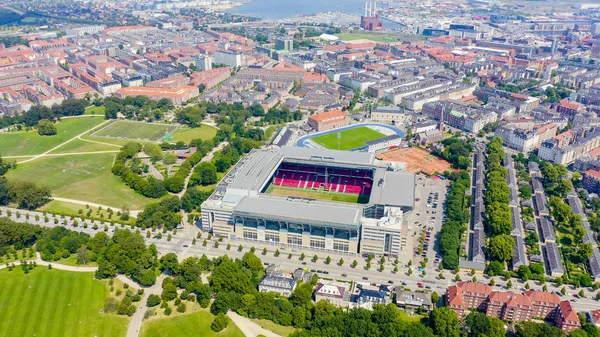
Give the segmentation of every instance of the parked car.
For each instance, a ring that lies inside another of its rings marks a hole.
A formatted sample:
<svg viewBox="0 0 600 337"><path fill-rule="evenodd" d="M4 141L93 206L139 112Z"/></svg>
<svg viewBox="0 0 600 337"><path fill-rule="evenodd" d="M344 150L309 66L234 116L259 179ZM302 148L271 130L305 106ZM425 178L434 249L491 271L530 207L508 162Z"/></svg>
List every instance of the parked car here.
<svg viewBox="0 0 600 337"><path fill-rule="evenodd" d="M419 288L423 288L423 284L420 282L418 282L417 285Z"/></svg>

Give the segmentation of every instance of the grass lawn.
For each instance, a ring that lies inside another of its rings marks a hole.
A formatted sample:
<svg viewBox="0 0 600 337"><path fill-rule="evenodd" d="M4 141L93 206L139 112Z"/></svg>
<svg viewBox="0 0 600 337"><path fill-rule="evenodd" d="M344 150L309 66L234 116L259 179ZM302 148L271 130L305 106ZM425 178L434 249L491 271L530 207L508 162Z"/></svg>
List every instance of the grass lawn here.
<svg viewBox="0 0 600 337"><path fill-rule="evenodd" d="M26 276L18 266L11 273L5 269L0 271L0 316L0 336L74 337L81 336L125 336L128 322L128 318L110 314L100 314L106 300L109 296L109 291L105 281L98 281L93 279L93 273L66 272L54 269L49 271L46 267L38 266Z"/></svg>
<svg viewBox="0 0 600 337"><path fill-rule="evenodd" d="M59 260L54 262L54 263L71 266L80 266L77 262L77 254L73 254L67 258L63 258ZM85 266L89 267L93 266L97 266L96 262L89 261Z"/></svg>
<svg viewBox="0 0 600 337"><path fill-rule="evenodd" d="M88 115L90 114L105 115L105 106L97 106L91 105L85 109L85 114Z"/></svg>
<svg viewBox="0 0 600 337"><path fill-rule="evenodd" d="M368 141L384 137L385 135L368 127L362 126L341 131L340 150L350 150L365 146L365 142ZM338 150L338 132L332 132L330 133L312 138L312 141L328 149Z"/></svg>
<svg viewBox="0 0 600 337"><path fill-rule="evenodd" d="M86 216L88 211L92 209L91 217L96 218L100 218L100 213L97 213L98 208L92 207L87 208L83 205L61 201L53 200L45 205L38 209L38 211L62 214L69 216L77 217ZM108 223L111 219L108 219L108 213L106 209L103 209L101 213L104 214L104 220ZM115 207L113 210L114 212L112 219L119 219L116 213L121 209ZM79 214L79 210L83 210L83 214Z"/></svg>
<svg viewBox="0 0 600 337"><path fill-rule="evenodd" d="M305 198L309 198L323 200L327 200L350 203L364 203L368 202L368 196L361 196L354 194L350 194L334 192L329 192L320 190L316 191L305 189L270 185L267 189L266 193L276 195L289 196Z"/></svg>
<svg viewBox="0 0 600 337"><path fill-rule="evenodd" d="M3 256L0 256L0 265L4 265L7 263L15 263L16 267L19 263L20 265L19 261L26 260L35 260L35 256L31 257L30 256L29 254L30 250L28 249L24 249L20 250L16 250L16 259L14 254L10 254L8 253Z"/></svg>
<svg viewBox="0 0 600 337"><path fill-rule="evenodd" d="M269 320L263 319L251 319L251 320L259 325L263 328L267 330L271 331L284 337L286 337L290 335L297 330L296 329L296 328L277 324Z"/></svg>
<svg viewBox="0 0 600 337"><path fill-rule="evenodd" d="M136 140L157 141L161 139L178 128L180 125L172 124L147 123L118 120L94 132L92 135L98 137L109 137L114 138Z"/></svg>
<svg viewBox="0 0 600 337"><path fill-rule="evenodd" d="M203 124L198 128L190 128L187 126L183 126L175 131L172 135L175 142L180 141L187 143L194 139L200 139L204 140L211 139L215 136L218 129L214 127L204 124Z"/></svg>
<svg viewBox="0 0 600 337"><path fill-rule="evenodd" d="M89 142L79 139L75 139L66 144L63 145L58 148L50 153L54 154L63 153L90 152L101 151L119 151L120 147Z"/></svg>
<svg viewBox="0 0 600 337"><path fill-rule="evenodd" d="M0 155L5 156L35 155L43 153L56 146L70 139L103 122L105 118L99 117L81 116L83 117L70 118L64 119L60 122L56 124L57 134L53 136L39 136L36 130L26 132L0 133Z"/></svg>
<svg viewBox="0 0 600 337"><path fill-rule="evenodd" d="M31 181L50 188L54 196L92 202L110 206L119 209L127 205L132 211L142 209L145 205L156 200L143 197L128 187L116 176L111 173L111 169L115 154L108 153L106 154L95 154L66 156L44 157L34 161L18 165L16 169L9 172L6 176L11 180Z"/></svg>
<svg viewBox="0 0 600 337"><path fill-rule="evenodd" d="M140 337L186 337L190 336L213 337L244 337L242 331L231 321L226 329L218 333L213 332L210 328L214 316L205 309L197 312L174 317L169 317L150 319L144 323L140 332Z"/></svg>

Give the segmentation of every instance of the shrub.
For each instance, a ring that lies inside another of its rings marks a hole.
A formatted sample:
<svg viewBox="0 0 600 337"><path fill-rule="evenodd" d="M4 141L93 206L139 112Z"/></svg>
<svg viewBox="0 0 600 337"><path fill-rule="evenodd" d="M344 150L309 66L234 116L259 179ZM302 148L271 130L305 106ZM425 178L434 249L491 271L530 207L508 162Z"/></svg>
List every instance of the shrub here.
<svg viewBox="0 0 600 337"><path fill-rule="evenodd" d="M151 294L153 295L149 295L146 305L149 307L154 307L160 304L161 302L161 298L159 295Z"/></svg>
<svg viewBox="0 0 600 337"><path fill-rule="evenodd" d="M212 331L216 332L220 332L221 331L227 327L229 322L229 318L224 314L223 313L219 313L215 318L212 323L210 327Z"/></svg>

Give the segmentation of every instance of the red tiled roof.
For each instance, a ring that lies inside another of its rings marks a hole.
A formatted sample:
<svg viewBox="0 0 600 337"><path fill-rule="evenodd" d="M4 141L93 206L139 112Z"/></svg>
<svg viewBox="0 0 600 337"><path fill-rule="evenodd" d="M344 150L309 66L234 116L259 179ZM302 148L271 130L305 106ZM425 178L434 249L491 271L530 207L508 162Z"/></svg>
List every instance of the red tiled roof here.
<svg viewBox="0 0 600 337"><path fill-rule="evenodd" d="M594 324L600 324L600 310L592 310L590 313L590 317Z"/></svg>
<svg viewBox="0 0 600 337"><path fill-rule="evenodd" d="M325 112L314 115L309 117L311 119L317 121L323 121L327 119L339 117L348 117L347 113L344 112L340 110L333 110L331 111Z"/></svg>
<svg viewBox="0 0 600 337"><path fill-rule="evenodd" d="M579 322L579 318L571 302L569 301L561 301L559 305L559 310L561 310L562 314L564 320Z"/></svg>
<svg viewBox="0 0 600 337"><path fill-rule="evenodd" d="M470 282L460 282L456 285L463 291L472 292L485 294L488 295L492 292L492 288L489 285L481 283L476 282L472 282L468 281Z"/></svg>
<svg viewBox="0 0 600 337"><path fill-rule="evenodd" d="M600 171L592 170L588 170L584 172L584 175L591 176L597 179L600 179Z"/></svg>
<svg viewBox="0 0 600 337"><path fill-rule="evenodd" d="M561 302L559 296L554 293L533 290L529 290L525 292L525 294L531 301L536 302L552 303L556 305Z"/></svg>

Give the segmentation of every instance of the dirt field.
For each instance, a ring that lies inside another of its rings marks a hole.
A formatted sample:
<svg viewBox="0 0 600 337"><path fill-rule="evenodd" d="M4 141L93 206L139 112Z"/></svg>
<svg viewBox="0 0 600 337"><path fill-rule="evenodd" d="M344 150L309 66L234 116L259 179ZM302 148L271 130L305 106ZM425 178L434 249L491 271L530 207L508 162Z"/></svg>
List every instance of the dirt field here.
<svg viewBox="0 0 600 337"><path fill-rule="evenodd" d="M451 164L445 160L436 157L426 150L419 148L403 148L401 149L397 149L378 155L377 158L381 160L399 162L405 162L407 172L414 172L412 173L421 172L430 175L438 173L442 173L447 170L450 170Z"/></svg>

